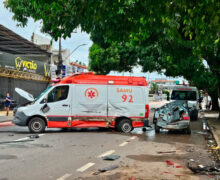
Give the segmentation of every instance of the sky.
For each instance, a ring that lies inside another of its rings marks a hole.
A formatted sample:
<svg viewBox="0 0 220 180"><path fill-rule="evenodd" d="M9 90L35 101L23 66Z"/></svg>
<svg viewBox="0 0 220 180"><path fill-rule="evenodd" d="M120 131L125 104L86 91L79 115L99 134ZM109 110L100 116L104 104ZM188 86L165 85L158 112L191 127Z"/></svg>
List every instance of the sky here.
<svg viewBox="0 0 220 180"><path fill-rule="evenodd" d="M17 26L17 22L12 19L13 15L13 13L9 12L9 10L4 7L3 2L5 0L0 0L0 24L20 35L28 40L30 40L32 33L35 33L49 39L52 39L49 35L41 33L40 28L41 30L41 25L40 21L34 22L34 20L30 18L26 27L19 27ZM62 40L62 49L69 48L71 53L77 46L78 46L82 44L86 44L86 45L79 47L70 57L70 61L75 61L77 60L82 62L88 65L89 59L88 57L89 53L89 48L92 44L89 34L80 31L80 29L77 29L77 33L72 33L72 34L71 38L68 38L64 40ZM140 67L134 67L132 75L135 76L143 76L150 80L155 79L162 79L160 78L167 79L184 79L180 77L178 78L169 78L162 74L158 74L157 72L151 73L142 73ZM53 47L58 49L58 42L54 42ZM109 74L114 75L123 75L120 73L112 72ZM130 75L130 73L124 73L124 75Z"/></svg>

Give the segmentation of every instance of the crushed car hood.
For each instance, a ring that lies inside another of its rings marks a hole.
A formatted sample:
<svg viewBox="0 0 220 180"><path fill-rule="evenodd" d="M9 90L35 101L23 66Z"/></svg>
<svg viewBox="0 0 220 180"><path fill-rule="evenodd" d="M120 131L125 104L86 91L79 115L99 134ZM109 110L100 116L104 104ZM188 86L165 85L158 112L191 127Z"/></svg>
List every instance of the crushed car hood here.
<svg viewBox="0 0 220 180"><path fill-rule="evenodd" d="M21 96L27 100L32 102L33 100L34 102L34 98L33 95L19 88L15 88L15 91Z"/></svg>

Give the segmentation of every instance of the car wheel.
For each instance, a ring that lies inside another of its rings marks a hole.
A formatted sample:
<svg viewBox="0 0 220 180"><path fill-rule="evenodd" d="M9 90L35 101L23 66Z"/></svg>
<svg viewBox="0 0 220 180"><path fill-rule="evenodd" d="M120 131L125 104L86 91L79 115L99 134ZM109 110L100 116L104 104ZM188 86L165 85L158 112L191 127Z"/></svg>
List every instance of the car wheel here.
<svg viewBox="0 0 220 180"><path fill-rule="evenodd" d="M44 120L38 117L34 117L36 118L33 118L29 121L28 126L28 127L30 131L30 132L35 133L40 133L44 132L46 126Z"/></svg>
<svg viewBox="0 0 220 180"><path fill-rule="evenodd" d="M118 127L117 129L121 132L128 133L132 131L133 129L132 125L131 124L130 120L126 119L123 119L119 122Z"/></svg>
<svg viewBox="0 0 220 180"><path fill-rule="evenodd" d="M198 110L193 110L190 114L190 120L198 120Z"/></svg>
<svg viewBox="0 0 220 180"><path fill-rule="evenodd" d="M160 133L160 127L156 125L158 124L156 122L155 124L155 131L156 133Z"/></svg>
<svg viewBox="0 0 220 180"><path fill-rule="evenodd" d="M186 135L187 134L191 134L191 127L189 125L185 130Z"/></svg>
<svg viewBox="0 0 220 180"><path fill-rule="evenodd" d="M157 118L155 118L155 113L153 119L153 124L156 124L157 120Z"/></svg>

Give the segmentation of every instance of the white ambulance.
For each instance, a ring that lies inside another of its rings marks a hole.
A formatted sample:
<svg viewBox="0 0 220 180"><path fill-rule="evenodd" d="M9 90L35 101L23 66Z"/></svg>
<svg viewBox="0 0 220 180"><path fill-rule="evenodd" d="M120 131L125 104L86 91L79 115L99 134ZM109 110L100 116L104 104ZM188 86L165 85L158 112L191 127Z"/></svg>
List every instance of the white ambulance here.
<svg viewBox="0 0 220 180"><path fill-rule="evenodd" d="M34 133L39 133L44 131L45 127L50 128L71 128L75 127L80 128L98 127L115 128L119 131L125 132L129 132L136 127L142 127L148 123L149 110L148 99L148 92L146 79L142 77L113 76L101 75L94 75L94 73L83 73L79 74L74 74L61 80L60 82L56 83L49 87L38 97L34 99L32 95L20 89L16 88L16 92L31 102L16 109L13 123L22 126L28 126L30 131Z"/></svg>

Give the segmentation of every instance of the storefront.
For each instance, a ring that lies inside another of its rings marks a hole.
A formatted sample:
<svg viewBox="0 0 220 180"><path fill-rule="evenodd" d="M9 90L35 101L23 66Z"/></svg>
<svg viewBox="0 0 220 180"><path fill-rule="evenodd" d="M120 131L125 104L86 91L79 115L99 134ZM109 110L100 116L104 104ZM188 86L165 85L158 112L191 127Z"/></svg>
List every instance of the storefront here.
<svg viewBox="0 0 220 180"><path fill-rule="evenodd" d="M50 69L48 63L50 59L50 53L40 48L31 42L25 39L8 29L1 25L0 26L0 97L2 97L8 92L10 93L13 99L17 101L18 104L24 103L26 101L18 95L14 90L17 87L29 92L36 97L47 87L50 80Z"/></svg>

